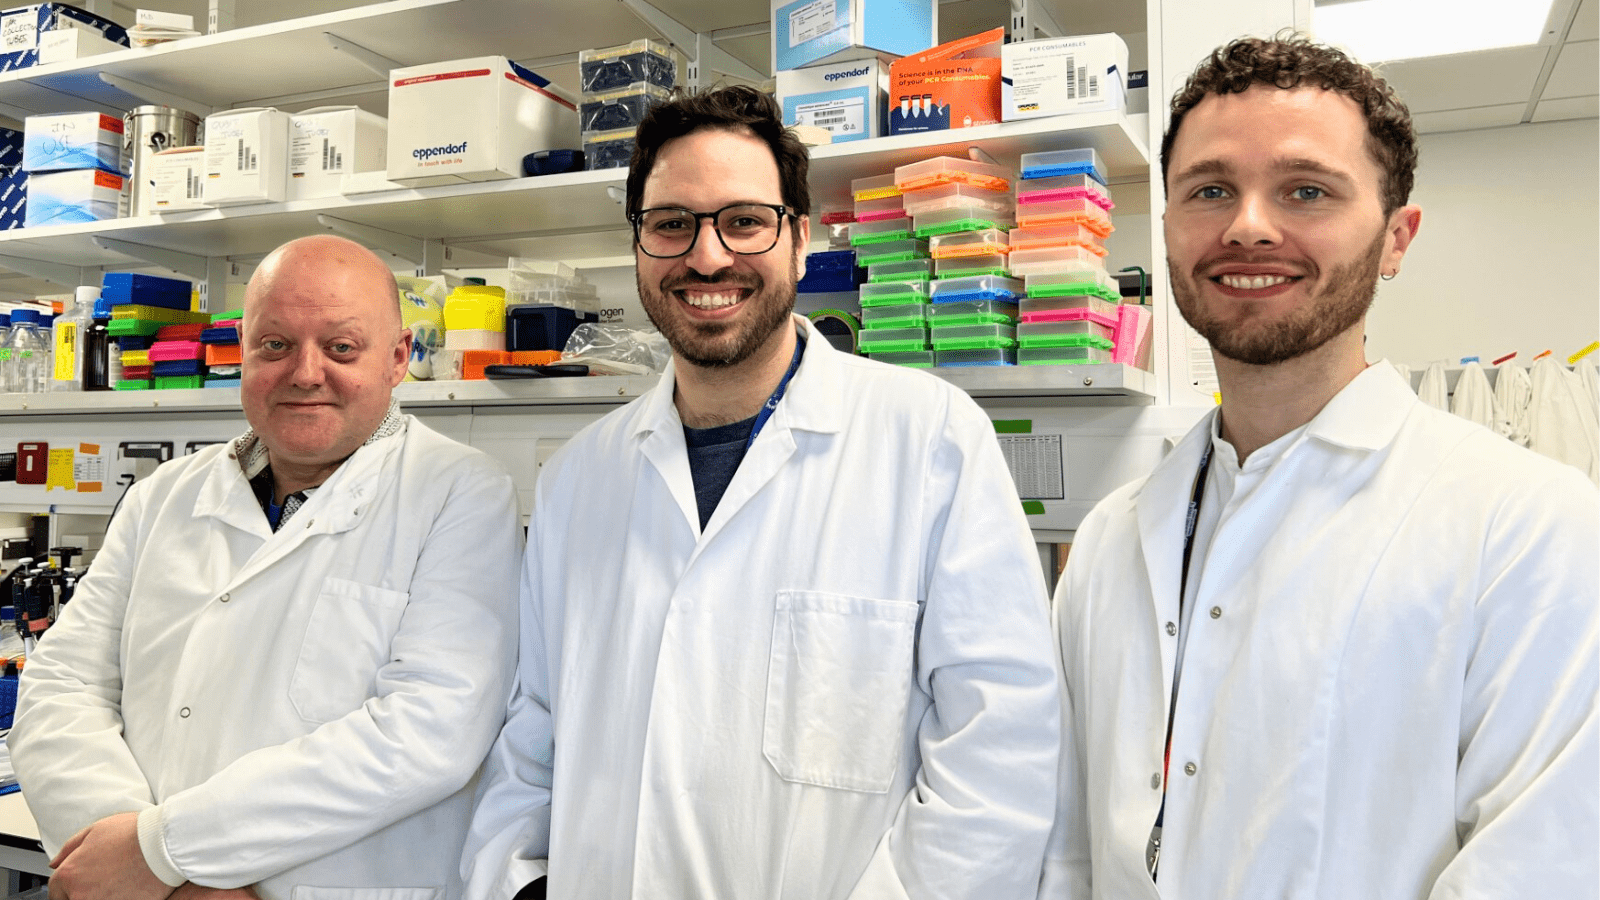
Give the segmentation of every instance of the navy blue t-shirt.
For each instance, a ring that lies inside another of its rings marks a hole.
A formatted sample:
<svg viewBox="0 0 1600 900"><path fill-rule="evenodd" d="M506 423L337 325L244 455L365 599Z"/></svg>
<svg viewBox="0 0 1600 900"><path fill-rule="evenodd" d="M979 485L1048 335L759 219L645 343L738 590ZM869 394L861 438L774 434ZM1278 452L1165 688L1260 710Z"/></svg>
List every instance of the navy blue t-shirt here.
<svg viewBox="0 0 1600 900"><path fill-rule="evenodd" d="M701 528L704 529L730 483L746 451L749 437L757 417L753 416L737 422L708 428L693 428L685 425L683 429L694 486Z"/></svg>

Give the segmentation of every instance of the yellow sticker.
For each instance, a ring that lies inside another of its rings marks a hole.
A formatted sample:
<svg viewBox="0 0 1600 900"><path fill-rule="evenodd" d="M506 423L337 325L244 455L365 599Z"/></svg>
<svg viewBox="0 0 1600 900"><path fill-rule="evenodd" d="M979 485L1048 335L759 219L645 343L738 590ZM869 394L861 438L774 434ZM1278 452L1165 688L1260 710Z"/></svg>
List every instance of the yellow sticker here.
<svg viewBox="0 0 1600 900"><path fill-rule="evenodd" d="M50 449L46 481L47 491L60 487L69 491L75 488L74 470L75 450L71 447Z"/></svg>
<svg viewBox="0 0 1600 900"><path fill-rule="evenodd" d="M1596 341L1591 343L1568 358L1568 365L1574 365L1585 356L1600 348L1600 341Z"/></svg>

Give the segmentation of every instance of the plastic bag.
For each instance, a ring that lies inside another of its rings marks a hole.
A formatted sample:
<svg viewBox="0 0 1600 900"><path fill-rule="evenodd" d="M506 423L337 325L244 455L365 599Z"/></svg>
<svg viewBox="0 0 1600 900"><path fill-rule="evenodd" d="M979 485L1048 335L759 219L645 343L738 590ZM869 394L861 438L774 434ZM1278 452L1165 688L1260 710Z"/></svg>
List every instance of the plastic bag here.
<svg viewBox="0 0 1600 900"><path fill-rule="evenodd" d="M562 355L562 361L589 365L595 373L639 375L663 372L672 352L664 337L658 331L633 329L620 324L604 323L585 323L578 325L569 338Z"/></svg>

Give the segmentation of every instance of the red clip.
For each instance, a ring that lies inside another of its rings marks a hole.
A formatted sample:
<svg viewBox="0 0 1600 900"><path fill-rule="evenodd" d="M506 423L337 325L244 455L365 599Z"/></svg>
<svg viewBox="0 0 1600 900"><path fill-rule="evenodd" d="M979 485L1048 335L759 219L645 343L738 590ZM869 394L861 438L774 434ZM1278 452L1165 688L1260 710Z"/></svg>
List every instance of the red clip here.
<svg viewBox="0 0 1600 900"><path fill-rule="evenodd" d="M1553 350L1546 350L1537 355L1533 359L1533 361L1536 361L1552 354Z"/></svg>
<svg viewBox="0 0 1600 900"><path fill-rule="evenodd" d="M1518 352L1513 352L1492 361L1492 365L1499 365L1516 357Z"/></svg>

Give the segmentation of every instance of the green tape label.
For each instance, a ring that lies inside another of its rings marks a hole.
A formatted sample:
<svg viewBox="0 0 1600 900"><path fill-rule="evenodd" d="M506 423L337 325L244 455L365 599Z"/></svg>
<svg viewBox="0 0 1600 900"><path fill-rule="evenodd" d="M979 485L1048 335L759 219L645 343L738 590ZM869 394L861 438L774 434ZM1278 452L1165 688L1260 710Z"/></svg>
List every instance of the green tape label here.
<svg viewBox="0 0 1600 900"><path fill-rule="evenodd" d="M1032 420L995 420L993 423L997 434L1032 434Z"/></svg>

